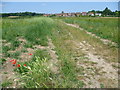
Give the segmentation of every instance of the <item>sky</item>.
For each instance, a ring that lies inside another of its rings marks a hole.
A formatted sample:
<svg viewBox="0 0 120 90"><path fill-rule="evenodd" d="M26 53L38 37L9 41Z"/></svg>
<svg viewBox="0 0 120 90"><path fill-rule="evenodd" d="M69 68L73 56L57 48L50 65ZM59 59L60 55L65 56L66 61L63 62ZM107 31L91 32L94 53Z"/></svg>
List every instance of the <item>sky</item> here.
<svg viewBox="0 0 120 90"><path fill-rule="evenodd" d="M61 13L63 11L67 13L68 12L86 12L92 10L103 10L107 7L111 10L113 11L118 10L118 2L112 2L114 1L108 2L92 2L94 1L89 2L85 1L87 2L30 2L33 0L29 0L29 2L14 2L15 0L14 1L10 0L7 0L3 2L2 3L0 6L1 8L2 6L2 12L4 13L8 13L13 12L11 13L18 12L26 12L26 11L30 12L45 13Z"/></svg>
<svg viewBox="0 0 120 90"><path fill-rule="evenodd" d="M116 2L120 1L120 0L1 0L3 3L3 1L6 2Z"/></svg>

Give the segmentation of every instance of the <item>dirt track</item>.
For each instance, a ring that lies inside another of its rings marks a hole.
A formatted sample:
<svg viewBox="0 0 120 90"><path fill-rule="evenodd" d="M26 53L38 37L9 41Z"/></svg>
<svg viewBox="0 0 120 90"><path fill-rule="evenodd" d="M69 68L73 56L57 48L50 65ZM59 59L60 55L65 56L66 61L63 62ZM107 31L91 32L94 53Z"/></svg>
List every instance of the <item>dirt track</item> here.
<svg viewBox="0 0 120 90"><path fill-rule="evenodd" d="M97 48L95 48L86 41L81 42L73 41L74 45L75 43L76 48L76 52L79 52L79 50L82 50L83 53L85 53L85 58L86 56L87 60L86 59L82 61L83 63L81 63L81 61L79 59L81 57L76 57L78 58L77 64L78 68L83 67L85 71L84 70L85 75L83 76L80 75L79 77L83 77L84 79L84 83L87 84L83 87L86 88L101 88L104 83L105 87L112 87L117 88L118 86L118 69L113 68L112 64L107 62L106 61L104 58L99 55L98 56L96 51L95 53L95 49ZM86 34L90 34L92 36L96 38L99 38L103 43L107 45L107 44L111 42L114 46L115 45L117 44L108 40L101 39L101 38L94 35L93 34L86 31ZM74 24L70 24L66 23L66 25L71 26L77 28L81 29L79 30L84 30L84 29L79 27L79 26ZM88 63L92 63L93 64L86 64ZM85 63L83 62L87 62L87 63ZM71 33L69 34L72 35ZM72 37L74 36L70 36Z"/></svg>

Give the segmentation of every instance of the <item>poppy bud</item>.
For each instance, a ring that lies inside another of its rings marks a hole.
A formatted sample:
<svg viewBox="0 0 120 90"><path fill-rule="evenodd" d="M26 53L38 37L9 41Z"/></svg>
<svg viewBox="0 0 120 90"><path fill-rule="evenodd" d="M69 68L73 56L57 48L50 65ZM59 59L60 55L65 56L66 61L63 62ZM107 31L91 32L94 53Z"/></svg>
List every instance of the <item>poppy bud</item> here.
<svg viewBox="0 0 120 90"><path fill-rule="evenodd" d="M31 53L28 55L33 55Z"/></svg>
<svg viewBox="0 0 120 90"><path fill-rule="evenodd" d="M20 67L22 65L18 64L17 67Z"/></svg>
<svg viewBox="0 0 120 90"><path fill-rule="evenodd" d="M23 65L26 66L26 64Z"/></svg>

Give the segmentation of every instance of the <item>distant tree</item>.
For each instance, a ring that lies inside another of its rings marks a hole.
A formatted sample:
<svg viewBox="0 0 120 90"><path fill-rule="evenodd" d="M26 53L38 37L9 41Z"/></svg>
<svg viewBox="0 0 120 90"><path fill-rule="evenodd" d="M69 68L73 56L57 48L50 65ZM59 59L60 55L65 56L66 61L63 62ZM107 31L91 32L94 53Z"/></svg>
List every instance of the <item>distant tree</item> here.
<svg viewBox="0 0 120 90"><path fill-rule="evenodd" d="M91 10L91 11L88 12L90 13L91 12L94 13L94 17L96 12L95 10Z"/></svg>
<svg viewBox="0 0 120 90"><path fill-rule="evenodd" d="M53 14L51 15L49 16L52 17L56 16L57 15Z"/></svg>
<svg viewBox="0 0 120 90"><path fill-rule="evenodd" d="M107 6L103 11L103 15L105 16L110 15L112 15L112 11L110 9L109 10Z"/></svg>
<svg viewBox="0 0 120 90"><path fill-rule="evenodd" d="M117 11L117 9L114 13L114 15L118 17L119 15L120 17L120 11Z"/></svg>
<svg viewBox="0 0 120 90"><path fill-rule="evenodd" d="M15 16L39 16L37 15L41 16L44 15L40 13L36 13L32 12L34 13L30 12L18 12L16 13L2 13L2 17Z"/></svg>
<svg viewBox="0 0 120 90"><path fill-rule="evenodd" d="M64 11L61 12L64 13Z"/></svg>
<svg viewBox="0 0 120 90"><path fill-rule="evenodd" d="M96 13L101 13L102 15L103 11L96 11Z"/></svg>

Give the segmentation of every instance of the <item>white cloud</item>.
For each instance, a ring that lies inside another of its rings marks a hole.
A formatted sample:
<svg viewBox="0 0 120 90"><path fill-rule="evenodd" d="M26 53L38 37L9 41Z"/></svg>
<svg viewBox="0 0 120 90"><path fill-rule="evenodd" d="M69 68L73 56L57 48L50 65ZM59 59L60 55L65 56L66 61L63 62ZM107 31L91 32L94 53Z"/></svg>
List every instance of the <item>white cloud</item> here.
<svg viewBox="0 0 120 90"><path fill-rule="evenodd" d="M0 0L3 2L119 2L120 0Z"/></svg>

